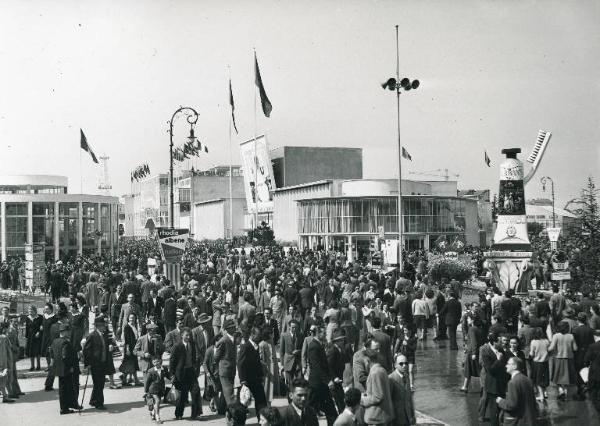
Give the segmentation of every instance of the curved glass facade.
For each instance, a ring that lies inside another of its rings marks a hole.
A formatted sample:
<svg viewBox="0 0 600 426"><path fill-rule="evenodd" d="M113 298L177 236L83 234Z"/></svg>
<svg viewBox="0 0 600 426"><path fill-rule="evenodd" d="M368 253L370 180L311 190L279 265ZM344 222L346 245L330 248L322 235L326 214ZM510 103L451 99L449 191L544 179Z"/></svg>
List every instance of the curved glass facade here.
<svg viewBox="0 0 600 426"><path fill-rule="evenodd" d="M298 234L378 234L380 225L388 233L398 233L397 197L378 197L376 198L331 198L304 200L298 201L299 215ZM433 234L464 233L466 224L465 215L465 200L456 198L447 197L405 196L403 200L403 232L407 234Z"/></svg>

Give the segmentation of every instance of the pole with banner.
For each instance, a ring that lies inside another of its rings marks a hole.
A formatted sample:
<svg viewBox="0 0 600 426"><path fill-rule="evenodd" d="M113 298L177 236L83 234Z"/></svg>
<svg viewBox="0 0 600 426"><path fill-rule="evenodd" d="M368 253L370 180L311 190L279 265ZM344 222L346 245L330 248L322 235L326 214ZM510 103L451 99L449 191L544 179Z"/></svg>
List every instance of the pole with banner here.
<svg viewBox="0 0 600 426"><path fill-rule="evenodd" d="M163 260L166 264L166 275L170 282L178 289L181 287L181 262L189 236L189 229L163 228L157 228L157 236Z"/></svg>

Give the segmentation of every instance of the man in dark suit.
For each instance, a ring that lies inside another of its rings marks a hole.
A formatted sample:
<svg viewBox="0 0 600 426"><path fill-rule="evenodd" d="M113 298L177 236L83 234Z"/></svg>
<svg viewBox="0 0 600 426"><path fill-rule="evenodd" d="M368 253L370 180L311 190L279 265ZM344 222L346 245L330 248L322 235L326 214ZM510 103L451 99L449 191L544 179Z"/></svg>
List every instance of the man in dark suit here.
<svg viewBox="0 0 600 426"><path fill-rule="evenodd" d="M588 380L588 387L590 394L590 398L598 414L600 415L600 330L594 330L594 342L588 349L584 358L584 365L589 367Z"/></svg>
<svg viewBox="0 0 600 426"><path fill-rule="evenodd" d="M453 291L449 291L449 298L446 302L439 315L441 318L443 315L448 330L448 334L450 341L450 350L458 350L456 335L457 327L460 322L462 315L462 305L457 299L457 294Z"/></svg>
<svg viewBox="0 0 600 426"><path fill-rule="evenodd" d="M292 381L290 389L290 404L280 409L280 413L282 418L282 424L285 426L318 426L319 424L316 412L308 403L309 385L305 379L301 378L297 378Z"/></svg>
<svg viewBox="0 0 600 426"><path fill-rule="evenodd" d="M281 337L280 352L280 358L282 361L282 368L285 374L285 379L288 386L289 387L293 379L298 375L300 364L300 356L303 339L298 331L298 324L296 320L291 320L289 326L289 332L284 333Z"/></svg>
<svg viewBox="0 0 600 426"><path fill-rule="evenodd" d="M176 325L177 313L176 315L177 307L177 303L173 296L173 290L167 291L168 297L165 299L163 311L163 317L162 317L166 333L167 333L174 329Z"/></svg>
<svg viewBox="0 0 600 426"><path fill-rule="evenodd" d="M209 334L209 330L212 331L209 325L212 321L212 317L208 316L204 313L201 313L196 320L199 325L192 330L192 340L196 348L196 357L195 362L197 371L200 372L200 366L204 365L204 360L207 349L209 347L213 344L212 340L213 340L212 336Z"/></svg>
<svg viewBox="0 0 600 426"><path fill-rule="evenodd" d="M483 383L483 387L479 405L479 421L484 422L486 418L491 422L492 426L499 426L498 406L495 398L505 396L507 376L505 372L506 356L502 344L502 339L495 333L488 334L488 343L481 346L479 353L479 362L482 367L481 374L481 380Z"/></svg>
<svg viewBox="0 0 600 426"><path fill-rule="evenodd" d="M105 339L104 334L106 330L105 318L96 318L94 324L95 330L88 335L83 349L84 361L84 365L90 368L93 384L93 388L89 404L99 410L106 410L104 403L104 397L103 393L105 381L105 377L109 361L112 356L112 345Z"/></svg>
<svg viewBox="0 0 600 426"><path fill-rule="evenodd" d="M594 342L594 334L592 329L587 325L587 315L583 312L578 313L578 325L574 328L572 333L578 350L575 353L575 368L578 373L583 367L584 369L584 361L587 350ZM577 393L574 397L575 400L585 400L585 384L579 374L577 374L576 380L577 388Z"/></svg>
<svg viewBox="0 0 600 426"><path fill-rule="evenodd" d="M177 420L182 419L185 406L188 400L188 393L191 393L191 420L195 419L202 414L202 408L200 396L200 390L197 379L198 375L195 363L196 357L196 349L191 339L192 334L190 328L184 327L181 331L182 341L176 344L172 351L169 366L169 371L173 378L173 386L182 393L175 408L175 416Z"/></svg>
<svg viewBox="0 0 600 426"><path fill-rule="evenodd" d="M79 380L74 380L75 376L79 374L79 364L76 352L69 340L70 332L70 328L68 324L60 324L59 330L60 336L54 340L49 350L55 375L59 377L59 393L60 415L73 413L72 409L81 409L77 401L78 387L76 392L75 384Z"/></svg>
<svg viewBox="0 0 600 426"><path fill-rule="evenodd" d="M257 418L260 421L259 413L260 409L267 406L266 396L263 385L263 371L258 349L258 344L260 343L262 333L260 327L252 326L250 336L244 343L240 344L239 348L237 365L240 382L242 386L246 386L252 394L254 399Z"/></svg>
<svg viewBox="0 0 600 426"><path fill-rule="evenodd" d="M326 416L328 426L331 426L337 417L337 412L331 394L331 390L334 386L323 344L325 341L325 327L321 325L317 326L316 337L312 339L308 347L308 361L310 368L308 381L310 390L308 405L316 411L323 411Z"/></svg>
<svg viewBox="0 0 600 426"><path fill-rule="evenodd" d="M312 288L307 284L301 288L299 292L300 308L301 314L304 319L307 311L308 313L312 307L314 303L314 292Z"/></svg>
<svg viewBox="0 0 600 426"><path fill-rule="evenodd" d="M155 319L161 319L162 311L164 307L164 301L161 297L157 295L157 291L155 288L151 288L149 292L149 296L144 306L145 310L147 316L153 315Z"/></svg>
<svg viewBox="0 0 600 426"><path fill-rule="evenodd" d="M511 357L506 364L506 372L511 375L506 395L507 398L497 397L496 402L501 409L504 410L504 426L529 425L535 425L537 417L537 406L534 389L531 380L522 373L524 368L523 361L517 357Z"/></svg>
<svg viewBox="0 0 600 426"><path fill-rule="evenodd" d="M222 328L222 337L215 343L215 356L214 360L218 367L219 378L223 394L228 406L235 402L233 390L233 385L236 369L236 349L234 343L234 338L232 335L236 328L235 323L230 318L224 321Z"/></svg>
<svg viewBox="0 0 600 426"><path fill-rule="evenodd" d="M387 370L388 374L393 371L392 363L392 356L391 339L389 335L381 331L381 325L382 321L380 316L375 316L372 320L372 324L373 330L371 334L373 339L379 343L379 351L382 357L381 362L382 366Z"/></svg>

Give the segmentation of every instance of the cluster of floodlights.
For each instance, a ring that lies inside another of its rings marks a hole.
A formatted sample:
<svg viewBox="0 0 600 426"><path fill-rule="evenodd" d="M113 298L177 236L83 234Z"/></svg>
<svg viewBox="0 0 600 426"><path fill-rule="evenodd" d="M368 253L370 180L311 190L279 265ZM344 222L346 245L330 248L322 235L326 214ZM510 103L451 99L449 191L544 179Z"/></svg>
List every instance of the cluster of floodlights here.
<svg viewBox="0 0 600 426"><path fill-rule="evenodd" d="M411 81L410 79L404 78L398 83L396 78L393 77L388 79L385 83L381 84L382 88L390 90L390 91L399 90L402 88L406 91L413 89L417 89L421 83L416 79Z"/></svg>

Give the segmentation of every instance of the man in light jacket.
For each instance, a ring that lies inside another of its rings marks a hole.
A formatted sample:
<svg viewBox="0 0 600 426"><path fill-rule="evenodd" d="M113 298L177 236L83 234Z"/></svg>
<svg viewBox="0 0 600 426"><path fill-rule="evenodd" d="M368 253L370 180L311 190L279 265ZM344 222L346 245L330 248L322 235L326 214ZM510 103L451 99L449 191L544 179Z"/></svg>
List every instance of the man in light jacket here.
<svg viewBox="0 0 600 426"><path fill-rule="evenodd" d="M366 352L371 364L369 374L366 385L366 393L362 395L361 404L365 408L364 421L369 425L386 425L394 419L394 411L391 396L390 384L387 371L381 364L381 356L378 351L371 348Z"/></svg>

